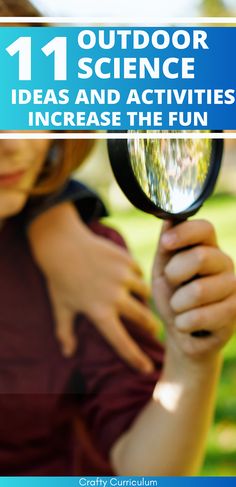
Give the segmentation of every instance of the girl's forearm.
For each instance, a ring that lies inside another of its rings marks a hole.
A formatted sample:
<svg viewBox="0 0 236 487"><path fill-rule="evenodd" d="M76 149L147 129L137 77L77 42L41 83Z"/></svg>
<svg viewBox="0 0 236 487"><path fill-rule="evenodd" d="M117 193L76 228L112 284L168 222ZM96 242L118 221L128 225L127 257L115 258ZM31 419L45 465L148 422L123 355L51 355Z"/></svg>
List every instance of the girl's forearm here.
<svg viewBox="0 0 236 487"><path fill-rule="evenodd" d="M221 358L218 354L210 363L198 365L180 364L168 356L162 377L155 389L152 399L136 419L129 431L118 440L111 451L111 461L116 473L120 475L184 476L197 474L202 462L208 432L212 419L214 408L216 390L221 366Z"/></svg>

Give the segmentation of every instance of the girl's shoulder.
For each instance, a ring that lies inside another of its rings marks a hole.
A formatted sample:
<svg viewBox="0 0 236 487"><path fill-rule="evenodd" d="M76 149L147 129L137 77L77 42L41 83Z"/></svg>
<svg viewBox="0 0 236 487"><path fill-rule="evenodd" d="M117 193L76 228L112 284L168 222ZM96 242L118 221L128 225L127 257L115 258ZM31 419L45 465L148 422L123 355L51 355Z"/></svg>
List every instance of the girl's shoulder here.
<svg viewBox="0 0 236 487"><path fill-rule="evenodd" d="M22 216L27 226L29 224L41 214L61 203L70 202L74 204L80 216L85 223L89 223L95 219L101 218L108 215L105 205L97 193L86 185L74 179L70 179L57 191L51 194L38 197L32 197L29 201L22 213Z"/></svg>

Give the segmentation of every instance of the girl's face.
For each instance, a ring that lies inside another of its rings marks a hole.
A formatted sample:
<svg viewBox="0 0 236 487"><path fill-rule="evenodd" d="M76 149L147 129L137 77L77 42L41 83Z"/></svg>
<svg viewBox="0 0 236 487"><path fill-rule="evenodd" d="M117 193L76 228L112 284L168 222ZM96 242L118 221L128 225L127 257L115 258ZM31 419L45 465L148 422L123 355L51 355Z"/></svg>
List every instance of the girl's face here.
<svg viewBox="0 0 236 487"><path fill-rule="evenodd" d="M20 212L24 206L28 198L27 192L32 189L44 165L51 142L48 140L21 140L0 140L0 219L4 219Z"/></svg>

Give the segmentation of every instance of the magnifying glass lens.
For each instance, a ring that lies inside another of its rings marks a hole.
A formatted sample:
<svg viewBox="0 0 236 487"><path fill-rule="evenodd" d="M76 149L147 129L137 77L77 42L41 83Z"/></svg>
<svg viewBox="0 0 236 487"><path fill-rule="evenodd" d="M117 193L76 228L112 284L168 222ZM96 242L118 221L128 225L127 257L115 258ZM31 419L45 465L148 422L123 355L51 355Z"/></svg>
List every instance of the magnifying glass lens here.
<svg viewBox="0 0 236 487"><path fill-rule="evenodd" d="M209 139L130 139L128 141L128 146L130 161L136 180L148 198L157 206L163 210L174 215L183 212L193 205L202 193L209 173L212 159L212 141Z"/></svg>

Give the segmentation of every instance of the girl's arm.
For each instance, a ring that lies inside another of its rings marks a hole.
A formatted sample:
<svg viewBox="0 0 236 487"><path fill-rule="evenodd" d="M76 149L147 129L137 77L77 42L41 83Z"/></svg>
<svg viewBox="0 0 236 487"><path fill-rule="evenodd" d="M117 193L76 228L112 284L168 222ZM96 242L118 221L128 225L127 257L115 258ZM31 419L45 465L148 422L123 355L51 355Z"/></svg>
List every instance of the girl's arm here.
<svg viewBox="0 0 236 487"><path fill-rule="evenodd" d="M77 313L83 313L90 319L121 357L127 361L133 367L145 372L151 371L153 366L151 361L129 335L121 321L121 316L132 320L139 326L144 327L153 334L157 333L158 326L156 318L146 306L131 294L132 292L144 301L149 295L149 288L143 281L140 269L125 249L121 249L115 244L93 234L80 219L74 206L68 202L56 206L38 216L29 226L28 233L34 255L37 262L47 279L54 310L56 322L56 334L62 346L62 351L68 357L76 350L76 341L73 331L73 319Z"/></svg>
<svg viewBox="0 0 236 487"><path fill-rule="evenodd" d="M231 259L221 252L217 246L215 234L212 225L203 221L194 221L180 224L173 228L165 225L156 256L153 271L153 292L159 310L166 325L167 341L166 361L161 379L156 385L152 399L138 416L128 431L117 440L111 451L111 460L116 473L120 475L193 475L197 474L202 461L208 431L213 415L216 391L221 365L221 349L233 334L236 317L236 282ZM192 337L191 332L204 329L211 331L211 336L203 338Z"/></svg>

